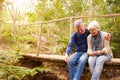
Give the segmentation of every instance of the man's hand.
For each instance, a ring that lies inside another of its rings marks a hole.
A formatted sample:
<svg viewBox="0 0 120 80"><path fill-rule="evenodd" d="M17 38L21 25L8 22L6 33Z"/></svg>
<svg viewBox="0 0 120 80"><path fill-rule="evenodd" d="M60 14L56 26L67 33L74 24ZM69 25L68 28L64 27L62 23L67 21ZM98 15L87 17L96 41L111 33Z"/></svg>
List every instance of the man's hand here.
<svg viewBox="0 0 120 80"><path fill-rule="evenodd" d="M109 32L105 37L105 39L109 41L110 39L111 41L111 34Z"/></svg>
<svg viewBox="0 0 120 80"><path fill-rule="evenodd" d="M65 54L65 62L69 63L67 62L69 62L69 58L68 54Z"/></svg>

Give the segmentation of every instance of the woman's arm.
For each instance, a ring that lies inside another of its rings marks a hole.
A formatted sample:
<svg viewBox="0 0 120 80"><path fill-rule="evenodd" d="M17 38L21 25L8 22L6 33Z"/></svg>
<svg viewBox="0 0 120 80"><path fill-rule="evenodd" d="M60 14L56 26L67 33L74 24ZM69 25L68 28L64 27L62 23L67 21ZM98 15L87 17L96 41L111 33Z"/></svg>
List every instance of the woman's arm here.
<svg viewBox="0 0 120 80"><path fill-rule="evenodd" d="M91 39L91 34L87 37L87 41L88 47L87 52L90 56L94 56L95 55L92 50Z"/></svg>
<svg viewBox="0 0 120 80"><path fill-rule="evenodd" d="M106 40L104 37L103 42L103 47L102 51L105 53L108 53L109 51L109 40Z"/></svg>
<svg viewBox="0 0 120 80"><path fill-rule="evenodd" d="M103 49L95 52L98 54L104 54L109 52L109 40L106 39L107 34L106 34L102 34L102 36L106 35L105 36L104 38L103 36L102 43L103 41Z"/></svg>

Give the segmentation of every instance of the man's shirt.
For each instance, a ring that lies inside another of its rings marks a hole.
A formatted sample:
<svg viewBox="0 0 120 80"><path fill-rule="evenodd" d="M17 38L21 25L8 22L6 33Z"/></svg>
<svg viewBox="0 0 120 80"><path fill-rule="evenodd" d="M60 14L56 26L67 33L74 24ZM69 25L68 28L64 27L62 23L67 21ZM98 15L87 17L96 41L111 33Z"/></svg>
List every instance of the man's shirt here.
<svg viewBox="0 0 120 80"><path fill-rule="evenodd" d="M70 38L69 43L66 50L66 53L69 55L72 50L74 44L75 46L75 52L87 52L87 46L88 48L87 43L87 36L90 34L88 30L86 28L85 31L83 34L81 34L77 32L72 33L71 37Z"/></svg>

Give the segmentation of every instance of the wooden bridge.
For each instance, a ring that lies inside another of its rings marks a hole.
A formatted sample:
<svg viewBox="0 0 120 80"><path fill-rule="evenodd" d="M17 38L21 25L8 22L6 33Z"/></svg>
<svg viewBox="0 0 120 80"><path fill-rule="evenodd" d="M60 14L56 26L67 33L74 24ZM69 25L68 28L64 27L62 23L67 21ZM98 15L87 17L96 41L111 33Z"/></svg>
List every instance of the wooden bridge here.
<svg viewBox="0 0 120 80"><path fill-rule="evenodd" d="M70 17L57 19L43 22L32 23L26 24L20 24L18 28L19 28L18 31L18 35L19 37L21 32L22 34L21 29L21 27L24 26L30 26L30 27L34 25L39 26L38 30L39 29L38 33L39 32L37 35L37 39L36 37L37 41L37 45L36 43L37 47L37 55L41 54L42 50L41 52L42 46L44 46L42 43L42 37L43 33L42 35L42 29L44 26L44 24L52 23L62 21L68 21L69 23L69 31L66 33L69 33L69 37L73 31L73 26L75 18L76 19L78 19L83 18L81 19L87 18L91 19L92 18L106 18L115 17L119 17L120 15L120 13L117 14L109 14L101 15L87 16L72 16ZM50 32L48 29L48 38L49 36L48 40L50 38L49 33L50 35L49 31Z"/></svg>
<svg viewBox="0 0 120 80"><path fill-rule="evenodd" d="M66 69L64 70L67 70L65 66L67 66L67 63L64 61L65 57L64 55L58 55L52 54L52 52L49 54L43 54L41 53L46 53L42 51L42 46L44 46L40 43L42 42L41 40L42 32L41 28L43 27L43 24L52 23L57 21L68 20L70 24L69 27L70 27L69 34L71 34L73 29L73 23L74 19L85 18L95 18L108 17L106 18L111 17L115 17L120 16L120 14L113 14L109 15L105 15L91 16L83 16L71 17L65 18L54 20L43 22L42 23L30 24L27 26L31 25L29 26L34 25L39 25L39 31L37 45L37 52L30 54L32 53L28 53L24 54L24 57L32 60L44 62L48 62L49 65L49 62L53 63L55 65L53 62L54 62L60 65L61 67L61 64L58 63L63 63L62 65L65 65L62 67ZM109 75L114 75L115 72L118 76L119 75L120 67L120 58L113 58L113 59L105 63L105 66L103 72L106 76L107 73L108 76L107 77L109 78L103 79L100 80L109 80L110 78L108 74L110 73L114 73ZM86 68L89 69L87 64ZM90 80L88 79L82 79L85 80ZM115 80L119 80L117 79L112 79ZM19 27L21 26L23 25L19 25ZM56 71L59 69L55 69ZM64 71L63 69L62 73ZM25 25L27 24L22 24ZM86 76L88 76L87 74ZM88 74L88 71L87 72Z"/></svg>
<svg viewBox="0 0 120 80"><path fill-rule="evenodd" d="M44 22L29 24L23 24L19 25L19 28L26 25L28 26L35 25L39 25L38 42L37 40L37 52L33 54L30 54L28 53L23 56L30 58L34 60L48 61L57 62L64 62L65 64L64 57L63 55L56 55L49 53L51 54L40 54L42 53L40 52L45 53L41 51L41 49L43 45L41 43L41 38L42 34L41 31L43 30L41 30L43 26L43 24L51 23L64 20L68 20L69 22L69 27L70 31L69 29L69 34L71 34L73 30L73 23L74 19L85 18L96 18L107 17L105 18L114 17L119 17L120 15L120 14L107 14L105 15L90 16L76 16L64 18L53 20ZM110 61L105 63L107 65L114 65L119 66L120 64L120 59L118 58L114 58ZM19 32L20 34L20 31Z"/></svg>

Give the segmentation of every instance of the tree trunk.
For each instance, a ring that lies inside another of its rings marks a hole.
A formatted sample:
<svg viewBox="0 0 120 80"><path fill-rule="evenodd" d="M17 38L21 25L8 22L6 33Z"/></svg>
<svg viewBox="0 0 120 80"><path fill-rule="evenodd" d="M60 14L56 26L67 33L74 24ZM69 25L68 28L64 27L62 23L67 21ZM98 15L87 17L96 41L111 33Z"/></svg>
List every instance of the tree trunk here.
<svg viewBox="0 0 120 80"><path fill-rule="evenodd" d="M15 33L16 25L16 20L13 19L13 24L12 35L16 34Z"/></svg>
<svg viewBox="0 0 120 80"><path fill-rule="evenodd" d="M89 14L87 14L91 17L93 16L93 4L92 6L93 2L92 0L88 0L89 4ZM87 21L90 22L91 20L91 18Z"/></svg>

